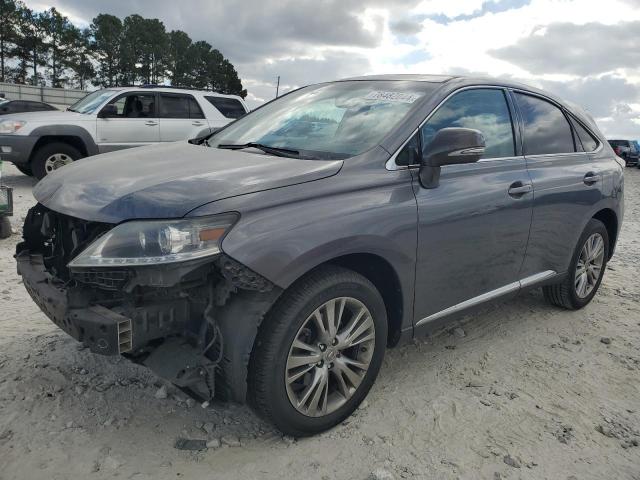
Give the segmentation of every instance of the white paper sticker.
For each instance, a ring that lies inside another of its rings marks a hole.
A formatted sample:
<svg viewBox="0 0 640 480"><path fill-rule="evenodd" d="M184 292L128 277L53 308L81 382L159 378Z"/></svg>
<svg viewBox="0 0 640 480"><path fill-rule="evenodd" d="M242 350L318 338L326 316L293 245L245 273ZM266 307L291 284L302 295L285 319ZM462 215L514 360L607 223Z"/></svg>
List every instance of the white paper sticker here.
<svg viewBox="0 0 640 480"><path fill-rule="evenodd" d="M366 95L365 100L375 100L388 102L409 103L413 103L422 96L416 93L396 92L386 91L373 91Z"/></svg>

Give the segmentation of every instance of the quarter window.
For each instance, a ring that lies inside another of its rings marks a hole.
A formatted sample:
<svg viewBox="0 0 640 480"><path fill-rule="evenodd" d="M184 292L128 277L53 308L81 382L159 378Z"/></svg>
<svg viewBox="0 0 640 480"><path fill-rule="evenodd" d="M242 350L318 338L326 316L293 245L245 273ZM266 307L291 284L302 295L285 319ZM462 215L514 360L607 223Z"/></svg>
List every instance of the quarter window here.
<svg viewBox="0 0 640 480"><path fill-rule="evenodd" d="M421 134L422 146L424 154L428 153L430 143L437 132L443 128L452 127L469 128L479 130L485 138L486 146L483 158L501 158L515 156L514 136L511 117L503 89L471 89L456 94L443 104L421 128Z"/></svg>
<svg viewBox="0 0 640 480"><path fill-rule="evenodd" d="M524 155L558 154L575 152L575 148L571 128L563 112L553 104L540 98L520 93L515 93L524 126Z"/></svg>
<svg viewBox="0 0 640 480"><path fill-rule="evenodd" d="M576 143L576 147L580 143L583 151L590 152L595 151L599 143L579 122L572 118L571 117L571 122L574 128L574 131L578 137Z"/></svg>
<svg viewBox="0 0 640 480"><path fill-rule="evenodd" d="M245 115L246 113L245 109L241 102L236 99L232 98L222 97L206 96L205 99L215 107L224 117L229 118L236 119L241 117Z"/></svg>

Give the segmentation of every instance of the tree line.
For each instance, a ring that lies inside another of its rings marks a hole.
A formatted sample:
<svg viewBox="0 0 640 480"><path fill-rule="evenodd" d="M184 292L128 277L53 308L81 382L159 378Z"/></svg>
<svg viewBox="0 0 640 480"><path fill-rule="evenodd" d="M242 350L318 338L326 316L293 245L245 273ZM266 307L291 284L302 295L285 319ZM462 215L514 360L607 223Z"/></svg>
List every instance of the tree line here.
<svg viewBox="0 0 640 480"><path fill-rule="evenodd" d="M193 41L185 31L175 30L168 32L160 20L147 18L134 14L123 19L109 14L98 14L88 28L79 28L54 8L36 13L19 0L0 0L0 81L46 86L86 88L88 84L105 87L144 84L157 84L167 82L174 86L214 90L222 93L239 95L244 98L247 94L233 65L220 52L205 41Z"/></svg>

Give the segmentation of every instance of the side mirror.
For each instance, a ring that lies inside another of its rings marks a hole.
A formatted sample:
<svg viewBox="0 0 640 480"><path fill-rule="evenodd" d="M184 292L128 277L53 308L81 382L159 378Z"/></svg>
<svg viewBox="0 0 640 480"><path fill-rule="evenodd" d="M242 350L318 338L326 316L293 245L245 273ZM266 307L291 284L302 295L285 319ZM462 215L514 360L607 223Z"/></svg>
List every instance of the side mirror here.
<svg viewBox="0 0 640 480"><path fill-rule="evenodd" d="M420 170L420 180L423 188L435 188L439 185L440 167L447 165L464 164L477 162L485 152L485 139L480 131L466 128L445 128L438 131L431 142L425 150L426 154L423 158Z"/></svg>
<svg viewBox="0 0 640 480"><path fill-rule="evenodd" d="M98 117L101 118L107 118L114 117L118 115L118 113L116 105L112 104L108 104L103 107L99 113Z"/></svg>

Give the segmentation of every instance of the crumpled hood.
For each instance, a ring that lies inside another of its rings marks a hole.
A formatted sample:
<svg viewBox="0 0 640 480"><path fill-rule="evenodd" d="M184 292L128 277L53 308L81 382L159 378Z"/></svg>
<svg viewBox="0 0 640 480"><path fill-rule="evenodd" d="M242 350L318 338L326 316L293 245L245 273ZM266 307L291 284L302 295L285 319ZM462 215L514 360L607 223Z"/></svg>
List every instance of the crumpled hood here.
<svg viewBox="0 0 640 480"><path fill-rule="evenodd" d="M37 184L33 192L38 202L55 211L86 220L110 223L139 218L177 218L204 204L230 197L322 179L339 173L343 161L303 160L271 156L247 151L233 151L194 145L183 141L169 144L133 148L82 159L52 173Z"/></svg>

